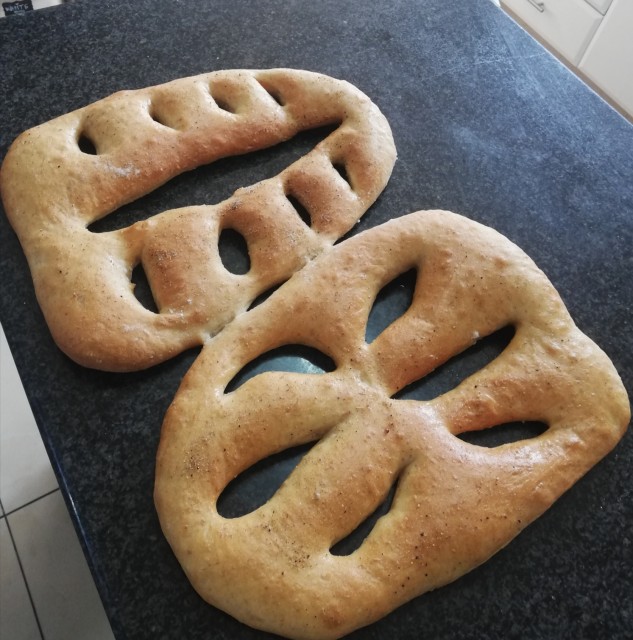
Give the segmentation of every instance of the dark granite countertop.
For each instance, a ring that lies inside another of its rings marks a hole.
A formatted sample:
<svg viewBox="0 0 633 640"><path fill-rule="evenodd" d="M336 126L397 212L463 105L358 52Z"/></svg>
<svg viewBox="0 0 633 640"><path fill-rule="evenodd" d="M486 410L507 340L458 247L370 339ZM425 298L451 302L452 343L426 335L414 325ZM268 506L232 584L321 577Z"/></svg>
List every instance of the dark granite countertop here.
<svg viewBox="0 0 633 640"><path fill-rule="evenodd" d="M0 21L1 98L0 157L21 131L121 89L149 86L180 77L225 68L299 67L349 80L368 94L389 118L398 149L398 160L390 184L356 230L420 209L447 208L494 227L522 247L552 279L579 326L611 356L630 393L633 389L633 128L487 0L396 0L362 3L347 1L194 2L190 0L142 0L124 4L111 1L73 3ZM0 216L0 318L35 415L117 638L265 638L203 603L188 584L161 533L152 500L154 461L162 418L196 352L188 352L156 368L133 374L109 374L86 370L70 361L55 347L36 302L26 262L3 212ZM371 627L352 634L356 638L630 638L633 627L633 435L629 432L620 444L537 521L485 565L451 585L411 602ZM260 179L292 149L231 163L180 177L139 203L152 213L190 202L219 202L239 186Z"/></svg>

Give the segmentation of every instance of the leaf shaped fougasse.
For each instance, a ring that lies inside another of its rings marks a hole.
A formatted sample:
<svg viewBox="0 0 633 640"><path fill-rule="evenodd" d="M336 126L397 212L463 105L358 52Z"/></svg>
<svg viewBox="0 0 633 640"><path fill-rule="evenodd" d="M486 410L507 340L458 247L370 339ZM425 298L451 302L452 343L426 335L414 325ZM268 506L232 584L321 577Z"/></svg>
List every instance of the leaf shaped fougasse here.
<svg viewBox="0 0 633 640"><path fill-rule="evenodd" d="M460 577L499 551L618 443L631 417L626 391L608 357L575 326L551 282L519 248L493 230L450 212L426 211L405 216L352 237L312 261L250 312L239 317L205 345L187 374L164 420L157 460L155 502L163 530L191 582L203 598L247 624L291 638L337 638L374 621L410 599ZM217 499L234 478L272 456L310 446L256 508L229 520L216 511ZM303 344L328 354L336 365L332 371L316 375L270 371L225 394L226 385L249 361L284 344ZM403 389L499 331L507 335L502 348L427 401L398 398ZM418 274L411 304L368 344L365 327L376 297L385 284L414 269ZM491 448L466 441L469 434L519 422L528 428Z"/></svg>
<svg viewBox="0 0 633 640"><path fill-rule="evenodd" d="M386 185L395 161L395 148L388 122L367 96L347 82L304 70L219 71L144 89L120 92L25 132L12 144L0 172L0 187L6 212L27 256L40 305L56 343L73 359L86 366L113 371L136 370L155 365L193 346L199 346L243 312L261 294L286 279L347 232L370 207ZM91 232L91 225L184 172L220 159L274 146L303 131L328 126L334 129L312 149L275 176L239 190L220 204L188 206L144 217L127 227L100 233ZM222 231L229 229L243 237L248 249L248 271L233 273L224 266L217 250ZM146 307L134 296L133 270L142 264L158 312ZM302 219L303 209L309 213L309 225Z"/></svg>

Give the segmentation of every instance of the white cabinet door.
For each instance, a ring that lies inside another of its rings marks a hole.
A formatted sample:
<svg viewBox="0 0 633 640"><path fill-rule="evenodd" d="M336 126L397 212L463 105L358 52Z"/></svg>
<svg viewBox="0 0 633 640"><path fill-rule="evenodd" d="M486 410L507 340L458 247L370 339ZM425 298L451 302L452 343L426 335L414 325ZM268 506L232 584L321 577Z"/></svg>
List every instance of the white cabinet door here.
<svg viewBox="0 0 633 640"><path fill-rule="evenodd" d="M628 113L633 115L633 0L613 0L611 5L598 30L595 37L590 44L579 66L581 72L599 88L608 95Z"/></svg>
<svg viewBox="0 0 633 640"><path fill-rule="evenodd" d="M564 58L574 65L578 65L583 54L600 23L603 16L584 0L501 0L502 5L516 16ZM626 1L633 4L633 0Z"/></svg>
<svg viewBox="0 0 633 640"><path fill-rule="evenodd" d="M585 0L590 4L602 14L604 15L608 9L612 1L613 0Z"/></svg>

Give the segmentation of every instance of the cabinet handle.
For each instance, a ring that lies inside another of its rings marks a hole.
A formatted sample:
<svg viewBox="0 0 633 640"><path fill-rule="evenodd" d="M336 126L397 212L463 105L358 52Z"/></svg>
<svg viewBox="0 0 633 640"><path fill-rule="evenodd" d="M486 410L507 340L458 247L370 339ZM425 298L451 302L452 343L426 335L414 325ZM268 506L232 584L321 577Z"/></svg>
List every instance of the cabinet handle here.
<svg viewBox="0 0 633 640"><path fill-rule="evenodd" d="M537 9L541 13L545 11L545 4L543 1L535 0L528 0L529 3Z"/></svg>

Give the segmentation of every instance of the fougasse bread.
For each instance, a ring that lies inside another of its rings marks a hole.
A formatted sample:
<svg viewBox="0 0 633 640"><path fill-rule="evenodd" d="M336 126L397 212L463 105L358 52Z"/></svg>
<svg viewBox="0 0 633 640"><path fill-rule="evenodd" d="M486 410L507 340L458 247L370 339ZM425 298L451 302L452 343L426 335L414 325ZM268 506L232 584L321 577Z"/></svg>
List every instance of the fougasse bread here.
<svg viewBox="0 0 633 640"><path fill-rule="evenodd" d="M453 213L427 210L396 219L344 241L303 268L261 305L241 316L206 345L185 378L164 420L156 470L155 501L164 533L196 591L206 600L250 626L292 638L333 639L369 624L416 596L451 582L485 561L509 542L616 445L631 419L627 394L609 358L575 326L554 287L526 254L494 230ZM259 461L280 451L308 442L316 442L266 504L238 518L221 517L217 509L218 498L233 479ZM448 392L428 401L394 399L395 394L476 342L505 326L515 327L514 337L499 356ZM319 349L336 363L330 373L264 372L226 392L234 377L256 357L288 343ZM377 292L399 274L416 268L417 282L411 307L368 345L365 326ZM542 435L488 449L461 440L457 435L517 421L539 421L548 426ZM351 532L381 504L393 485L397 486L390 509L350 555L333 555L332 547Z"/></svg>
<svg viewBox="0 0 633 640"><path fill-rule="evenodd" d="M154 499L163 531L194 588L207 601L250 626L291 638L336 639L385 615L403 603L462 576L501 549L617 444L631 417L625 389L608 357L575 326L557 292L528 256L498 232L453 213L427 210L396 219L334 245L374 202L388 182L397 155L388 122L370 99L349 83L311 72L280 69L219 71L140 90L122 92L27 131L11 146L0 172L0 187L5 210L27 256L38 299L54 338L64 352L84 366L114 371L138 370L163 361L192 346L205 345L181 385L164 421L157 458ZM220 158L274 145L302 130L336 124L326 139L275 177L240 189L225 202L172 209L117 231L94 233L89 225L181 173ZM273 454L308 442L314 445L270 499L247 514L232 518L220 515L217 501L234 478ZM453 389L429 401L402 400L396 395L481 339L510 325L515 335L500 355ZM235 377L257 357L281 346L299 344L318 350L333 360L333 371L321 374L265 372L234 388ZM365 327L375 298L384 285L415 268L418 277L410 308L371 341ZM488 449L464 442L458 435L517 421L538 421L547 426L541 435ZM235 229L246 238L251 268L243 276L227 271L217 246L223 229ZM357 549L347 555L332 552L395 488L392 504ZM135 298L132 271L142 264L159 310L152 312ZM253 300L281 283L259 306Z"/></svg>
<svg viewBox="0 0 633 640"><path fill-rule="evenodd" d="M113 371L134 370L154 365L203 342L249 306L255 298L290 275L349 230L382 192L391 174L397 154L388 122L367 96L347 82L307 71L279 69L219 71L144 89L121 92L24 132L11 146L0 172L0 186L4 207L28 259L38 300L54 338L64 352L84 366ZM167 211L111 233L93 233L89 225L183 172L224 157L253 151L287 140L299 132L325 125L339 125L312 150L273 178L242 188L221 204L193 206ZM247 241L251 268L243 277L225 270L218 252L218 238L223 229L236 229ZM146 309L135 297L131 271L140 263L145 270L159 313ZM304 223L294 202L307 209L311 224Z"/></svg>

